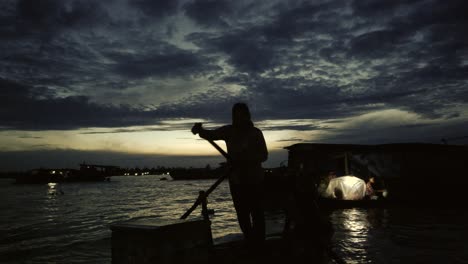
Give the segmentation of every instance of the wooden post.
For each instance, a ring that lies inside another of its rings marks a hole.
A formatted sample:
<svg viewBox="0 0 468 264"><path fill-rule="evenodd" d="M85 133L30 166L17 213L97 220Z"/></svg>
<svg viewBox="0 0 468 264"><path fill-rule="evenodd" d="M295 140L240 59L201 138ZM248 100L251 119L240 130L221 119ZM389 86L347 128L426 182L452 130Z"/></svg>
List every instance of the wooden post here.
<svg viewBox="0 0 468 264"><path fill-rule="evenodd" d="M348 152L345 152L344 158L345 160L345 174L348 175L349 175L350 172L349 171L348 156Z"/></svg>
<svg viewBox="0 0 468 264"><path fill-rule="evenodd" d="M201 202L202 206L202 215L204 219L205 220L209 220L209 215L207 205L207 199L205 191L200 191L199 194L199 198Z"/></svg>

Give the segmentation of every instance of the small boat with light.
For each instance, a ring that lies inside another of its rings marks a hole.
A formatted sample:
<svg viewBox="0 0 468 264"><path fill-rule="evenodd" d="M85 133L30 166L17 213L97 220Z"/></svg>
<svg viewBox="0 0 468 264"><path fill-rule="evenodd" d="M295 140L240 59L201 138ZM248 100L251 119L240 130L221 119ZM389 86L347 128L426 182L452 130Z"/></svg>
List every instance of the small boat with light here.
<svg viewBox="0 0 468 264"><path fill-rule="evenodd" d="M105 181L110 181L110 177L120 174L118 166L114 166L91 164L81 163L83 164L79 164L79 170L67 168L42 168L36 169L16 175L16 183L21 184L41 184L48 183L71 182Z"/></svg>
<svg viewBox="0 0 468 264"><path fill-rule="evenodd" d="M304 190L318 197L318 203L324 208L384 207L396 205L423 206L432 206L454 204L450 201L463 200L464 185L455 183L463 182L468 161L468 146L416 143L406 143L374 145L330 144L300 143L285 148L289 151L288 160L288 172L286 177L300 185ZM372 194L366 194L366 187L370 178L375 178L372 187L376 191Z"/></svg>

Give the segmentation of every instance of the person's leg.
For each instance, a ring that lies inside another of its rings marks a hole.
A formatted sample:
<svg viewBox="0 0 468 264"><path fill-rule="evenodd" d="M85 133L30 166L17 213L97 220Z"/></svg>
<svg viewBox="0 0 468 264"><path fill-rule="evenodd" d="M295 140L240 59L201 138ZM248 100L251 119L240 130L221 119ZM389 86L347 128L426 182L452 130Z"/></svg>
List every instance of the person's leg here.
<svg viewBox="0 0 468 264"><path fill-rule="evenodd" d="M252 231L252 226L250 218L249 202L246 196L246 192L244 186L237 184L230 184L230 190L232 198L238 219L239 225L246 239L250 239Z"/></svg>
<svg viewBox="0 0 468 264"><path fill-rule="evenodd" d="M265 219L264 210L263 197L264 199L263 190L263 185L249 185L249 189L250 211L252 218L252 230L253 236L256 242L262 243L265 239Z"/></svg>

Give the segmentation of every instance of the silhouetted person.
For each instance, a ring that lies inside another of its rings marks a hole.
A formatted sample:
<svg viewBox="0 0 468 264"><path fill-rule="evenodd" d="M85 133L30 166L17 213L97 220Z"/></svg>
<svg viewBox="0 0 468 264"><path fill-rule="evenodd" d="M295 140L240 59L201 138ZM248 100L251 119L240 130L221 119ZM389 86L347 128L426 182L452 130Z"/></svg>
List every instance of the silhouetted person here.
<svg viewBox="0 0 468 264"><path fill-rule="evenodd" d="M370 176L367 183L366 184L366 197L367 199L371 199L375 194L376 193L374 189L375 178L372 176Z"/></svg>
<svg viewBox="0 0 468 264"><path fill-rule="evenodd" d="M192 132L198 134L203 138L210 140L225 140L227 147L227 151L231 159L232 171L229 177L229 181L230 189L239 224L245 238L248 242L262 244L265 238L265 221L263 203L264 172L261 163L267 160L268 153L265 141L262 132L254 126L251 120L250 112L247 105L243 103L236 103L232 109L232 124L223 126L217 129L211 130L203 129L200 123L193 125Z"/></svg>
<svg viewBox="0 0 468 264"><path fill-rule="evenodd" d="M291 171L289 186L290 192L290 203L287 209L286 221L284 230L284 234L290 241L292 252L298 251L304 258L305 262L309 262L313 259L318 261L319 264L322 259L323 255L328 246L332 235L334 231L326 213L321 211L318 205L318 189L315 181L315 175L307 170L307 164L300 163L297 170ZM295 255L298 253L292 253Z"/></svg>

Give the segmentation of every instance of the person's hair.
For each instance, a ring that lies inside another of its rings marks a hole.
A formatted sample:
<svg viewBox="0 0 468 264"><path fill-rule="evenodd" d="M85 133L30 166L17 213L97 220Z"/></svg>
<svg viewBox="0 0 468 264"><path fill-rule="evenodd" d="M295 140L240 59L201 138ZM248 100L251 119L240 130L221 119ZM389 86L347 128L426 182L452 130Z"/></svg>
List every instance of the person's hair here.
<svg viewBox="0 0 468 264"><path fill-rule="evenodd" d="M253 125L251 118L250 112L248 106L244 103L236 103L232 108L232 122L233 126L240 127L250 126Z"/></svg>

